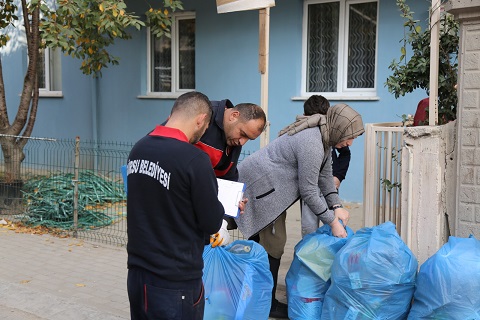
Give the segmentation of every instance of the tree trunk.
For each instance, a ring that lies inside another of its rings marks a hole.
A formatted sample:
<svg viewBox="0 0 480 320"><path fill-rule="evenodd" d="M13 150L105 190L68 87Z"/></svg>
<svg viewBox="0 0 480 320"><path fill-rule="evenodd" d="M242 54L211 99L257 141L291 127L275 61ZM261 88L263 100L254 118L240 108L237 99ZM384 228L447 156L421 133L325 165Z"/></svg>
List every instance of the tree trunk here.
<svg viewBox="0 0 480 320"><path fill-rule="evenodd" d="M11 125L9 118L6 104L3 74L0 74L0 142L4 160L4 171L5 173L3 178L5 182L18 182L21 178L21 164L25 157L23 150L32 132L36 118L38 106L39 92L37 74L37 66L39 58L40 34L39 29L40 13L39 6L34 6L31 12L28 12L27 0L21 0L27 44L28 64L25 76L18 109L15 117ZM0 61L0 73L2 72L1 63Z"/></svg>
<svg viewBox="0 0 480 320"><path fill-rule="evenodd" d="M8 183L16 182L21 180L21 164L25 157L23 150L23 146L19 146L16 142L16 138L12 137L5 137L1 139L1 148L3 153L4 159L4 167L5 172L4 181Z"/></svg>

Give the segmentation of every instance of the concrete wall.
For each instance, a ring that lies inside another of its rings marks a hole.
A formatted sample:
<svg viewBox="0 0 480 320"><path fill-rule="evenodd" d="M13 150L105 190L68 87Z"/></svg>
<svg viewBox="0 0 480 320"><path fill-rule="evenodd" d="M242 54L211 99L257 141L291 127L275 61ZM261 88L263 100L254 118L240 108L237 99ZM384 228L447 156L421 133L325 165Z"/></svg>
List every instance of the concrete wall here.
<svg viewBox="0 0 480 320"><path fill-rule="evenodd" d="M401 231L402 237L415 255L421 264L438 250L448 239L454 218L455 208L455 195L452 191L453 181L455 181L456 164L455 157L456 135L456 122L451 122L445 125L436 126L406 127L404 136L405 146L402 151L402 212Z"/></svg>
<svg viewBox="0 0 480 320"><path fill-rule="evenodd" d="M448 2L446 10L455 15L460 22L459 89L459 96L458 125L457 131L458 137L458 146L457 155L458 159L456 183L456 193L457 199L455 228L453 234L460 237L467 237L471 234L480 239L480 0L457 0Z"/></svg>

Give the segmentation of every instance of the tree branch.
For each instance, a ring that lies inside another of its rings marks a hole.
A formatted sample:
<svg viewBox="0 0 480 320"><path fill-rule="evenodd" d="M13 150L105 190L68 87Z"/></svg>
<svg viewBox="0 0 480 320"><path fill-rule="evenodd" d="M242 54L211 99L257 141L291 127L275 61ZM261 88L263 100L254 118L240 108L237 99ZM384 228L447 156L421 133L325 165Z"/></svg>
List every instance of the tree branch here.
<svg viewBox="0 0 480 320"><path fill-rule="evenodd" d="M37 67L39 55L39 45L40 41L39 22L40 10L39 6L35 6L31 15L31 23L28 24L30 30L26 33L28 46L28 65L24 80L24 84L21 95L19 107L15 118L8 131L9 134L16 135L20 135L25 126L31 108L35 108L38 106L33 106L34 103L38 103L38 100L32 100L32 96L38 95ZM28 19L23 18L26 22ZM22 0L22 4L26 1ZM25 8L23 8L25 14Z"/></svg>
<svg viewBox="0 0 480 320"><path fill-rule="evenodd" d="M39 98L38 81L38 77L36 77L34 87L37 89L34 92L31 103L31 107L29 115L27 124L24 131L22 135L24 137L30 137L33 130L36 118L38 107ZM18 139L17 142L22 150L28 141L28 139Z"/></svg>
<svg viewBox="0 0 480 320"><path fill-rule="evenodd" d="M9 123L8 113L7 111L6 100L4 83L3 72L2 61L0 57L0 132L4 132L8 129Z"/></svg>

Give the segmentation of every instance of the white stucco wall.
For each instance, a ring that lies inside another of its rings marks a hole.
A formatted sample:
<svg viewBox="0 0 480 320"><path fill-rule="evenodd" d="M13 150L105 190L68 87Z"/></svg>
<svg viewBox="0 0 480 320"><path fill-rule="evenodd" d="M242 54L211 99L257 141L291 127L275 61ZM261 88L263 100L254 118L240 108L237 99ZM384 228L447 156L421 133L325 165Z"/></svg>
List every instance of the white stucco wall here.
<svg viewBox="0 0 480 320"><path fill-rule="evenodd" d="M454 181L455 171L455 159L454 155L455 143L455 133L456 121L442 126L406 127L404 136L405 146L402 151L402 176L402 237L415 255L421 264L432 255L447 241L451 225L449 221L454 220L454 195L449 189L449 184Z"/></svg>

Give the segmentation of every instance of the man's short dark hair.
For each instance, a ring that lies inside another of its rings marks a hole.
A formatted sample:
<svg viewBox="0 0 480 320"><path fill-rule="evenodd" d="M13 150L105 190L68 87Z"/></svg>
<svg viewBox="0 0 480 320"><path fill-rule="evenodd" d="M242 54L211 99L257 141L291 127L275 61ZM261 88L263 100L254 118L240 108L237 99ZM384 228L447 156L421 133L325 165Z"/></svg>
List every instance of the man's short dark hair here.
<svg viewBox="0 0 480 320"><path fill-rule="evenodd" d="M304 115L309 116L315 114L321 114L326 115L330 105L329 101L324 97L320 95L313 95L305 101L304 106Z"/></svg>
<svg viewBox="0 0 480 320"><path fill-rule="evenodd" d="M211 102L208 97L204 94L200 92L192 91L183 94L177 98L172 108L171 113L172 114L179 112L184 114L188 116L194 117L200 114L207 114L208 120L212 117L213 111Z"/></svg>
<svg viewBox="0 0 480 320"><path fill-rule="evenodd" d="M246 122L252 120L261 119L265 124L266 122L266 116L262 108L259 106L255 104L251 103L241 103L236 105L233 109L237 110L238 111L240 115L240 119L244 122Z"/></svg>

